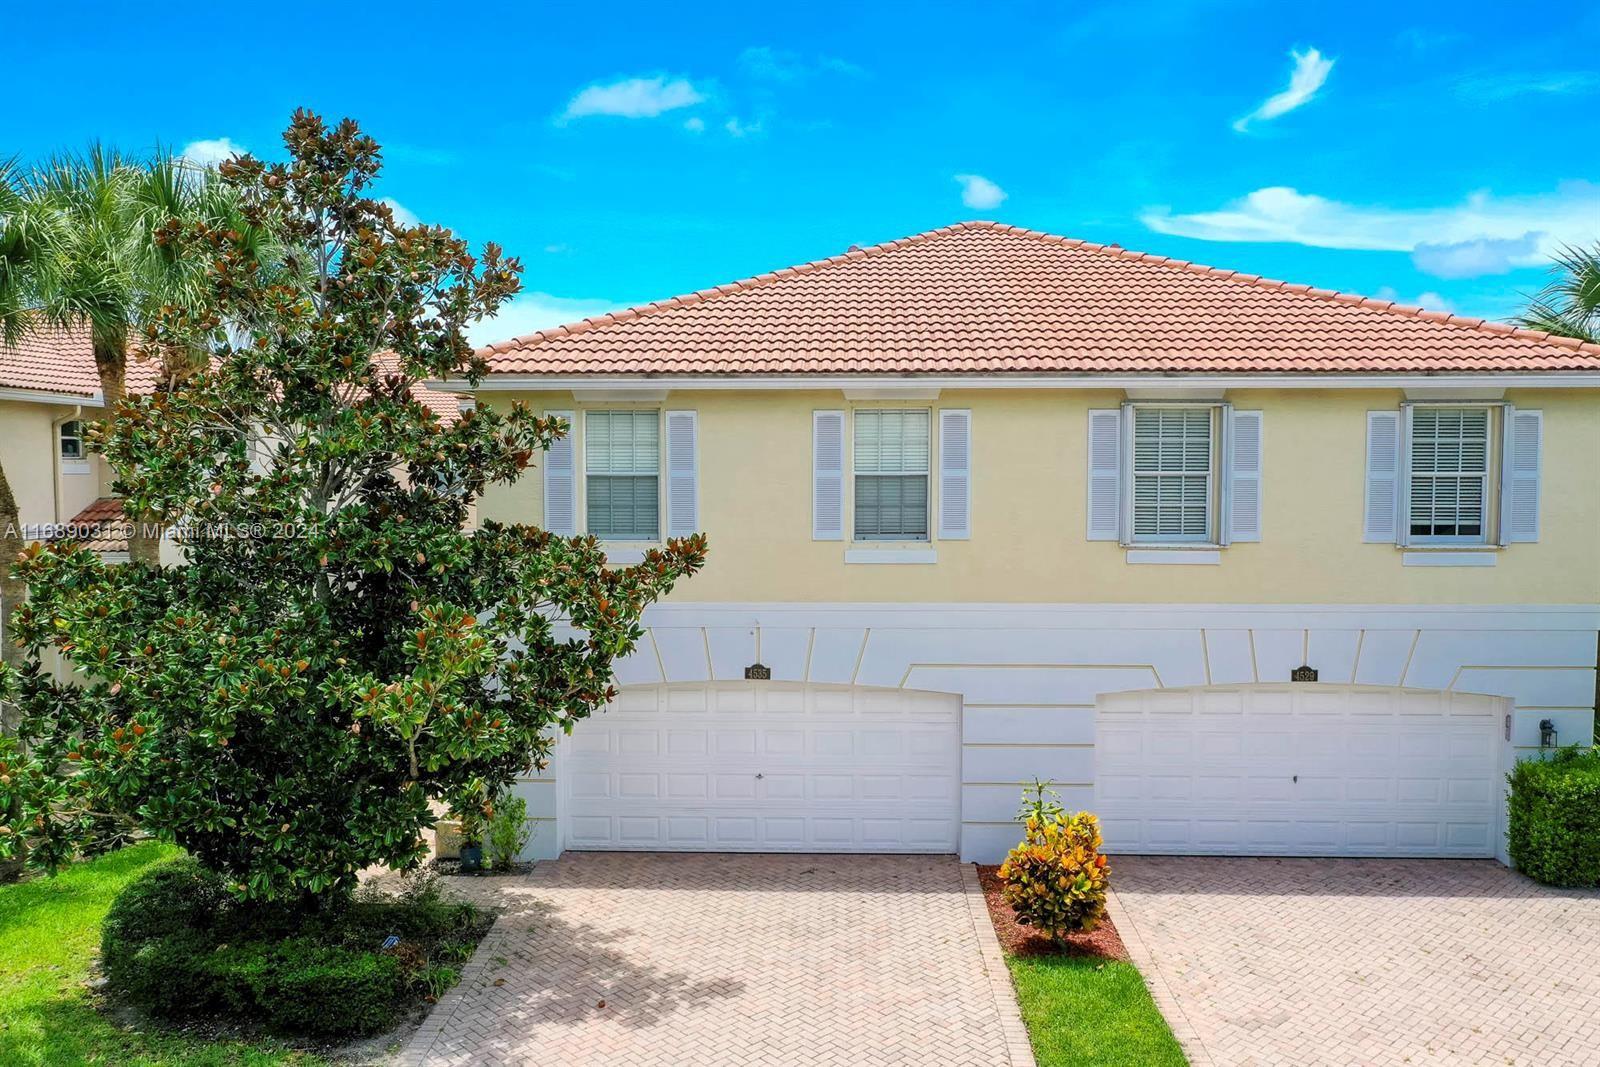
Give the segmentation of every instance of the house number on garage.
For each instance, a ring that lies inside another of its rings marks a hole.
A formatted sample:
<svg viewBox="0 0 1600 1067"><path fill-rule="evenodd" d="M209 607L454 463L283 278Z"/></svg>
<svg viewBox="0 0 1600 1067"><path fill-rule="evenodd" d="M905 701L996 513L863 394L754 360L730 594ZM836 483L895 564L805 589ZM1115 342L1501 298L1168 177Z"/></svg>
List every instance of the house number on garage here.
<svg viewBox="0 0 1600 1067"><path fill-rule="evenodd" d="M1291 670L1291 682L1314 682L1318 681L1318 670L1308 665L1303 665Z"/></svg>
<svg viewBox="0 0 1600 1067"><path fill-rule="evenodd" d="M759 680L766 681L771 679L771 669L763 664L756 662L746 667L744 671L744 678L747 680Z"/></svg>

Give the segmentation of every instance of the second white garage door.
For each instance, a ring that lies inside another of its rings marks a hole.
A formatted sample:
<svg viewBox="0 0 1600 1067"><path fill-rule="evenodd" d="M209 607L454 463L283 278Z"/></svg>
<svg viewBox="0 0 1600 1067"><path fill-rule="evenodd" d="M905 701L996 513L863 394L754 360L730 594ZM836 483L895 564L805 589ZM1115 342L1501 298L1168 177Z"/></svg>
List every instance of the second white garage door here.
<svg viewBox="0 0 1600 1067"><path fill-rule="evenodd" d="M947 853L957 850L960 816L960 700L956 696L905 691L748 682L625 689L608 709L579 724L563 747L559 768L568 848L707 851L896 852Z"/></svg>
<svg viewBox="0 0 1600 1067"><path fill-rule="evenodd" d="M1493 857L1501 838L1503 722L1511 707L1505 698L1442 691L1304 684L1157 690L1103 695L1097 705L1095 796L1108 851L1128 853L1473 857Z"/></svg>

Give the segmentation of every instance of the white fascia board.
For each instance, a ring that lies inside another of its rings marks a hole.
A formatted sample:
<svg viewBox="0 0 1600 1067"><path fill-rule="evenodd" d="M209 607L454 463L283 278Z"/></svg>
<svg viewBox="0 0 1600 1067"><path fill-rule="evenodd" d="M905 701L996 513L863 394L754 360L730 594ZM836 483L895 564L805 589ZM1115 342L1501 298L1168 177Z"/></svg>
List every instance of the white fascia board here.
<svg viewBox="0 0 1600 1067"><path fill-rule="evenodd" d="M86 407L99 408L103 407L103 395L98 391L89 396L66 393L60 393L37 390L0 387L0 401L30 402L52 405L79 405Z"/></svg>
<svg viewBox="0 0 1600 1067"><path fill-rule="evenodd" d="M613 397L618 390L656 389L674 391L859 390L913 389L933 393L944 390L1036 390L1040 389L1152 391L1167 395L1213 396L1224 390L1263 389L1336 389L1429 390L1434 394L1467 390L1529 388L1572 389L1600 389L1600 372L1566 373L1497 373L1474 375L1379 375L1337 374L1225 375L1052 375L996 374L965 376L689 375L647 376L500 374L484 377L475 387L460 379L427 383L430 387L454 392L553 391L586 391Z"/></svg>

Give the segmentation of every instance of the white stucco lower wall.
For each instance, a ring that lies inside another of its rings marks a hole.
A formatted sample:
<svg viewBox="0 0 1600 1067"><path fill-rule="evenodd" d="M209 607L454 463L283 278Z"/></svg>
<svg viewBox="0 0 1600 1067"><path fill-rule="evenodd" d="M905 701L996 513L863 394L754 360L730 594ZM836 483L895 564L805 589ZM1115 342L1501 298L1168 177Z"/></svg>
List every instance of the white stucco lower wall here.
<svg viewBox="0 0 1600 1067"><path fill-rule="evenodd" d="M962 855L989 860L1013 843L1018 782L1037 777L1054 781L1066 805L1089 808L1093 800L1094 702L1098 693L1215 684L1288 681L1292 669L1307 663L1327 682L1449 690L1509 697L1515 702L1511 747L1519 753L1537 750L1540 720L1551 719L1561 744L1592 740L1600 606L1496 606L1230 605L664 604L648 609L646 639L616 668L618 686L742 679L746 666L760 661L777 681L859 685L954 693L962 696ZM562 847L558 806L559 753L548 774L520 786L538 826L528 854L542 858L557 855Z"/></svg>

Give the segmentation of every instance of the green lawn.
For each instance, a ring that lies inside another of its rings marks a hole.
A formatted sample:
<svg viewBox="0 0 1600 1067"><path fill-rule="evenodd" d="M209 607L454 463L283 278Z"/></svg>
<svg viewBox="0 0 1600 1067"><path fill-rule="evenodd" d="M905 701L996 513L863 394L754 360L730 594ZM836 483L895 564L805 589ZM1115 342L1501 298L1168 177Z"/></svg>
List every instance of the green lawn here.
<svg viewBox="0 0 1600 1067"><path fill-rule="evenodd" d="M1088 958L1051 956L1047 957L1007 957L1009 966L1039 1067L1184 1067L1186 1060L1133 964Z"/></svg>
<svg viewBox="0 0 1600 1067"><path fill-rule="evenodd" d="M0 1064L24 1066L88 1064L203 1067L265 1067L288 1064L311 1067L323 1061L272 1042L206 1041L170 1035L150 1027L123 1030L95 1010L84 984L91 956L98 950L101 921L118 890L148 868L176 854L171 847L144 843L71 868L56 876L0 888Z"/></svg>

